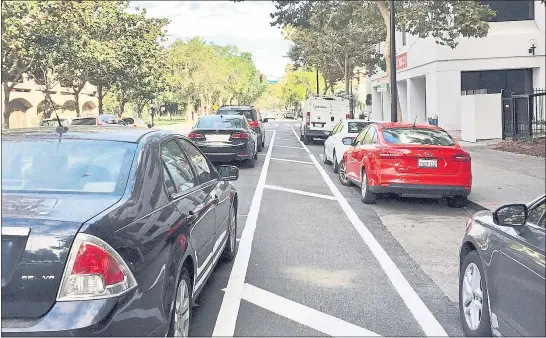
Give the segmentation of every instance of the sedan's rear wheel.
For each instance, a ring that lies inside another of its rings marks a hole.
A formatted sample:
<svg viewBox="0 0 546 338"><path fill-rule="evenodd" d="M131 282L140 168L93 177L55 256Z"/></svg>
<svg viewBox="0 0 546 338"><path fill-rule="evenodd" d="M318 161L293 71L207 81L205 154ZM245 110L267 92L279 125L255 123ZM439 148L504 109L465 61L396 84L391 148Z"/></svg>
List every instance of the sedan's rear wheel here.
<svg viewBox="0 0 546 338"><path fill-rule="evenodd" d="M464 259L459 276L459 302L460 316L465 334L468 336L480 337L491 336L491 328L488 298L488 293L482 263L476 251L471 251Z"/></svg>
<svg viewBox="0 0 546 338"><path fill-rule="evenodd" d="M263 141L259 141L257 147L257 151L260 152L263 150L263 143L264 143Z"/></svg>
<svg viewBox="0 0 546 338"><path fill-rule="evenodd" d="M333 156L333 162L332 160L333 166L333 172L337 174L339 171L339 166L337 158L335 151L334 149Z"/></svg>
<svg viewBox="0 0 546 338"><path fill-rule="evenodd" d="M339 171L338 176L341 183L342 184L346 186L350 186L351 184L351 183L347 176L346 169L346 164L344 159L343 158L339 166Z"/></svg>
<svg viewBox="0 0 546 338"><path fill-rule="evenodd" d="M362 169L361 176L361 199L363 203L368 204L372 204L376 203L376 194L370 191L366 171L365 169Z"/></svg>
<svg viewBox="0 0 546 338"><path fill-rule="evenodd" d="M190 279L188 271L184 268L181 273L180 281L177 288L175 301L171 323L171 335L174 337L188 337L189 333L189 328L192 310L191 305Z"/></svg>

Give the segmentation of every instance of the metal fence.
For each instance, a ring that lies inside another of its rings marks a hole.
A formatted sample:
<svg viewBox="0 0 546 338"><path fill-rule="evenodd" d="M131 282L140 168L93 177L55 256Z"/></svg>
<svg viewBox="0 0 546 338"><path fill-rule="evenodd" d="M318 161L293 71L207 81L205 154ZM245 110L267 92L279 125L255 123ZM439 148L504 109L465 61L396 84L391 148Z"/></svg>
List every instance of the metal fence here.
<svg viewBox="0 0 546 338"><path fill-rule="evenodd" d="M546 133L546 89L538 88L531 93L521 94L516 94L502 91L502 100L503 138L527 138L544 137Z"/></svg>
<svg viewBox="0 0 546 338"><path fill-rule="evenodd" d="M542 137L546 136L546 89L541 88L539 89L535 89L532 94L529 95L529 109L531 121L531 137Z"/></svg>

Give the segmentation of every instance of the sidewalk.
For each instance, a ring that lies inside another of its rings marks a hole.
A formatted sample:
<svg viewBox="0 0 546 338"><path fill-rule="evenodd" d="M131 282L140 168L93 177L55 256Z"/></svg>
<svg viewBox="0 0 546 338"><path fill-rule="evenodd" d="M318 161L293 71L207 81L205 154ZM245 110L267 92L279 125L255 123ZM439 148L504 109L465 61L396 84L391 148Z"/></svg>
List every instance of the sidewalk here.
<svg viewBox="0 0 546 338"><path fill-rule="evenodd" d="M460 142L461 146L470 153L472 160L473 186L468 200L482 207L492 210L501 205L513 203L526 203L545 193L546 182L545 177L546 163L544 158L528 156L495 150L488 148L489 143L475 143Z"/></svg>

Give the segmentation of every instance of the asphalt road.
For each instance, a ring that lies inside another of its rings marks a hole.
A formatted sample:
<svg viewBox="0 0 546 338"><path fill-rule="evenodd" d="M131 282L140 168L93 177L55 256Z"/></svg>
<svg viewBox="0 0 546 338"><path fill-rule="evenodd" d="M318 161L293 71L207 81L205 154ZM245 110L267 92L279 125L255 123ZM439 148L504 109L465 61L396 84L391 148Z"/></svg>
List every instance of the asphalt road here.
<svg viewBox="0 0 546 338"><path fill-rule="evenodd" d="M232 264L219 263L198 300L198 305L194 310L190 331L191 336L367 336L371 335L392 336L462 336L457 305L457 264L458 246L463 235L466 219L472 210L448 208L442 200L410 199L382 199L374 206L365 205L359 200L358 188L341 186L331 167L322 163L322 143L305 146L299 141L299 122L272 122L266 124L267 132L266 148L260 155L255 168L241 168L239 181L233 182L239 193L238 227L239 245L237 257Z"/></svg>

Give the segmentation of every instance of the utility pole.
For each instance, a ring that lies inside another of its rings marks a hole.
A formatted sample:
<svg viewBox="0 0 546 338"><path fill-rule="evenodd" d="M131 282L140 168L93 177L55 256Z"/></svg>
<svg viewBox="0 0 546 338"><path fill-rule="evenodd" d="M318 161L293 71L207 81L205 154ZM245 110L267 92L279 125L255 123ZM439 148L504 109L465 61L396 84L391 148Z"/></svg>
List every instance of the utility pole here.
<svg viewBox="0 0 546 338"><path fill-rule="evenodd" d="M316 88L317 96L321 95L320 94L319 89L320 89L319 84L319 71L317 66L316 68Z"/></svg>
<svg viewBox="0 0 546 338"><path fill-rule="evenodd" d="M390 17L390 64L391 72L390 76L391 98L391 122L397 122L397 104L398 100L397 95L397 87L396 72L397 74L396 65L396 51L395 34L396 30L395 25L395 1L391 0Z"/></svg>

